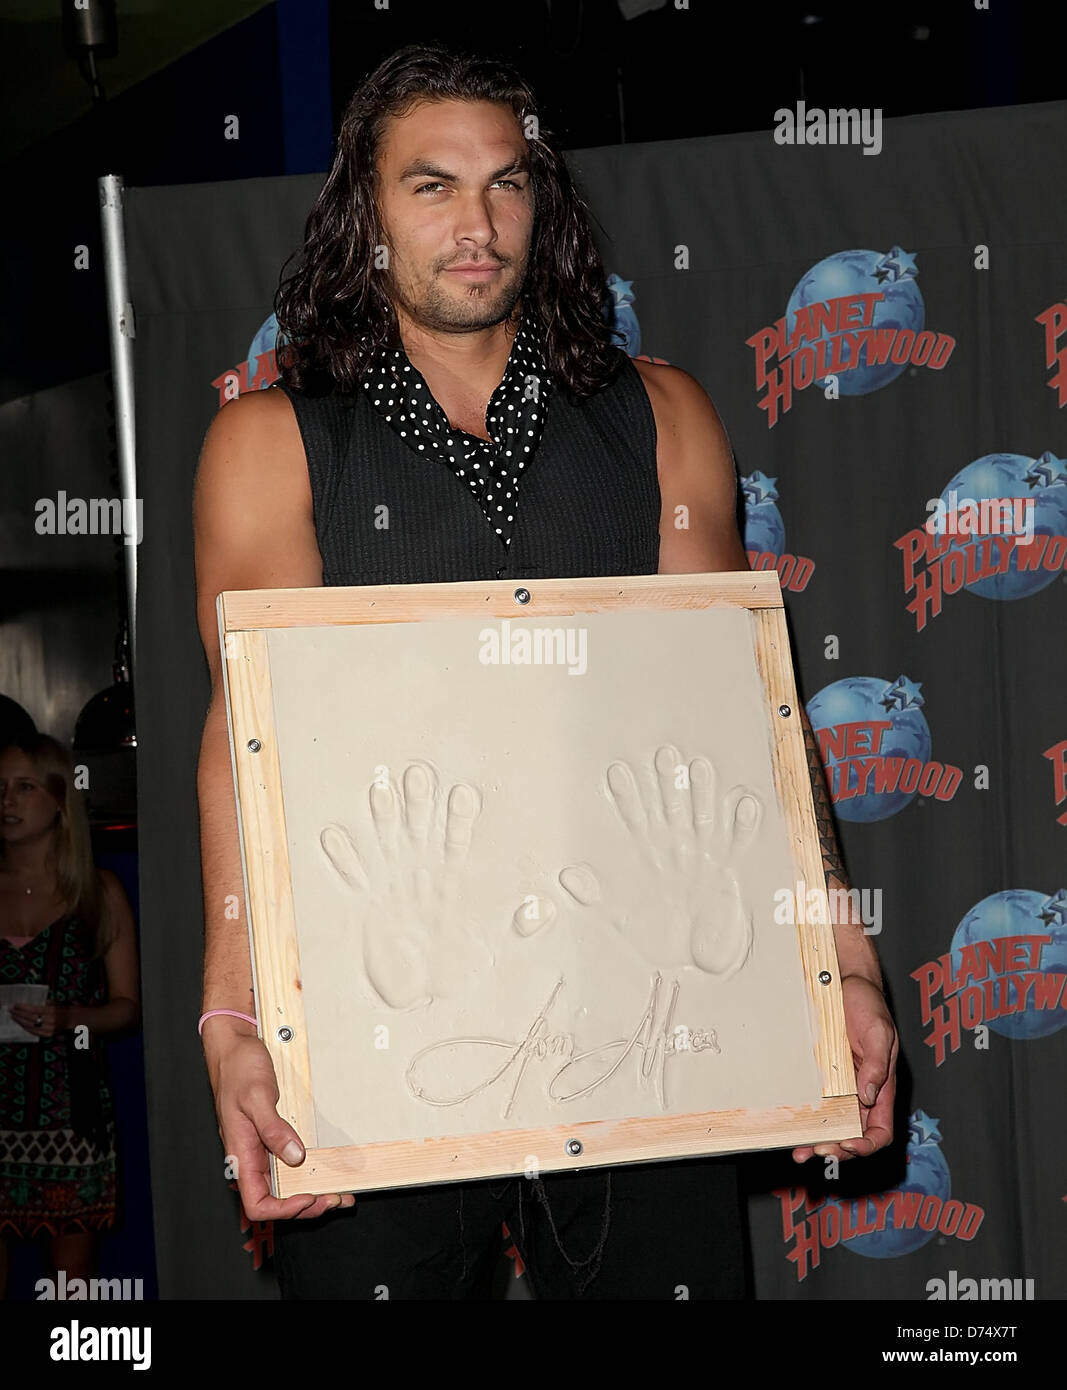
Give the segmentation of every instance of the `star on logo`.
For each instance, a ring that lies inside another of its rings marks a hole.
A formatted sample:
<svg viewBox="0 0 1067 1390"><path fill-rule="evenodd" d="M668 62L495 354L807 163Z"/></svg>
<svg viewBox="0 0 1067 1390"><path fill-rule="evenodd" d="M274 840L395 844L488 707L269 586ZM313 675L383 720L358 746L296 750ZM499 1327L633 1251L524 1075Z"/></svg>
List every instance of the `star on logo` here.
<svg viewBox="0 0 1067 1390"><path fill-rule="evenodd" d="M909 1120L909 1133L917 1144L921 1144L940 1141L942 1136L938 1127L939 1123L937 1119L930 1117L920 1109L913 1113Z"/></svg>
<svg viewBox="0 0 1067 1390"><path fill-rule="evenodd" d="M874 278L880 283L897 283L903 280L916 278L918 273L914 255L904 252L899 246L895 246L877 262L874 272Z"/></svg>
<svg viewBox="0 0 1067 1390"><path fill-rule="evenodd" d="M913 707L919 708L925 703L924 698L918 693L921 689L921 683L911 682L903 673L894 684L888 685L880 703L888 710L898 709L903 710Z"/></svg>
<svg viewBox="0 0 1067 1390"><path fill-rule="evenodd" d="M765 502L774 502L779 496L775 486L776 479L765 476L761 471L757 470L752 474L741 479L742 491L746 502L756 505Z"/></svg>
<svg viewBox="0 0 1067 1390"><path fill-rule="evenodd" d="M1056 485L1067 486L1067 460L1059 458L1046 450L1041 456L1034 460L1024 476L1024 480L1031 489L1050 487Z"/></svg>
<svg viewBox="0 0 1067 1390"><path fill-rule="evenodd" d="M1067 890L1060 888L1056 893L1045 900L1038 915L1047 926L1054 926L1061 927L1067 925Z"/></svg>
<svg viewBox="0 0 1067 1390"><path fill-rule="evenodd" d="M610 286L611 291L615 299L615 306L633 303L632 287L633 281L623 280L616 276Z"/></svg>

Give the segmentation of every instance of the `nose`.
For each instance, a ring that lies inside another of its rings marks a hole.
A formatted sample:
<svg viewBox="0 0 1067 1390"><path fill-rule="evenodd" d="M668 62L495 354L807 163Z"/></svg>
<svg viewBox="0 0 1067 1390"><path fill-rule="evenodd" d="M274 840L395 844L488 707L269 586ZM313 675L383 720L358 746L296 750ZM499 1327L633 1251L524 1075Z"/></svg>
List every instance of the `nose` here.
<svg viewBox="0 0 1067 1390"><path fill-rule="evenodd" d="M486 194L472 191L469 197L461 202L457 214L456 237L457 242L471 242L480 247L491 245L497 238L497 233L493 222L488 199Z"/></svg>

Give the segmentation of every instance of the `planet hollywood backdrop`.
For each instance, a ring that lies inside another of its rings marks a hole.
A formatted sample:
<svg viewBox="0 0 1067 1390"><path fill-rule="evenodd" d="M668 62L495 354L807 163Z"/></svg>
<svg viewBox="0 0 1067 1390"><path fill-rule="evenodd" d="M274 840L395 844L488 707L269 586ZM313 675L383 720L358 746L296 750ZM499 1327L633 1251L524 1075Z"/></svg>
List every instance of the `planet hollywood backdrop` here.
<svg viewBox="0 0 1067 1390"><path fill-rule="evenodd" d="M684 367L706 387L724 419L738 463L750 563L778 569L785 590L800 685L827 764L848 870L864 899L903 1038L897 1146L829 1177L818 1159L799 1169L783 1154L746 1158L756 1291L759 1298L1064 1298L1067 1188L1063 1091L1067 1045L1067 608L1067 204L1049 193L1065 182L1065 104L886 121L881 154L865 158L860 147L777 146L771 133L583 151L568 156L598 222L614 321L628 351ZM138 678L145 1012L161 1296L274 1297L267 1229L240 1229L237 1201L227 1183L196 1033L202 925L194 773L209 684L195 622L189 495L204 429L226 396L267 386L276 376L272 294L322 179L299 177L129 192L127 218L136 338L140 488L143 500Z"/></svg>

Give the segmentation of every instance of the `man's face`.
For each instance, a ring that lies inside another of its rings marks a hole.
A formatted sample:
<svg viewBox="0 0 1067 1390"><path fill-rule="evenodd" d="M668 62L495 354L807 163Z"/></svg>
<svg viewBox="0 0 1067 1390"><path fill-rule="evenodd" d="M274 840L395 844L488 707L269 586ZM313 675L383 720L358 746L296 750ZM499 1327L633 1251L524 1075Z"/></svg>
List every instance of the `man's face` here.
<svg viewBox="0 0 1067 1390"><path fill-rule="evenodd" d="M378 204L389 252L389 292L396 306L421 327L437 332L466 332L491 326L509 317L519 297L525 276L533 227L534 203L525 144L518 121L508 107L489 102L444 101L421 104L406 115L389 120L378 152ZM481 269L476 274L457 268L474 263Z"/></svg>

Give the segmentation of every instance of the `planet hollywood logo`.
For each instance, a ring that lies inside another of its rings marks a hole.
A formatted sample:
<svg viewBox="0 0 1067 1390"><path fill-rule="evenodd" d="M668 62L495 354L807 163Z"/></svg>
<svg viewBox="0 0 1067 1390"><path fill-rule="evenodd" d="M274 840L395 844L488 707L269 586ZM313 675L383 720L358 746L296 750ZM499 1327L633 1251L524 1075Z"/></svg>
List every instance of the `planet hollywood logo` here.
<svg viewBox="0 0 1067 1390"><path fill-rule="evenodd" d="M975 1032L975 1046L986 1051L988 1030L1016 1040L1030 1040L1056 1032L1067 1024L1067 890L1063 888L1050 897L1032 890L1006 890L986 897L970 909L958 925L948 953L917 968L910 976L919 984L922 1025L930 1029L923 1041L934 1050L935 1065L942 1066L948 1053L959 1051L964 1031Z"/></svg>
<svg viewBox="0 0 1067 1390"><path fill-rule="evenodd" d="M925 305L915 278L918 274L915 258L896 245L886 254L860 249L836 253L820 261L804 275L793 290L783 317L750 336L745 343L755 351L756 390L766 392L757 403L766 413L769 429L792 407L794 394L817 384L831 400L841 395L864 395L890 384L909 366L943 370L956 344L949 334L925 330Z"/></svg>
<svg viewBox="0 0 1067 1390"><path fill-rule="evenodd" d="M617 345L633 359L657 364L670 365L667 359L641 352L641 330L635 307L635 298L632 281L623 279L613 272L607 278L606 284L608 293L604 303L603 316L613 329L619 341Z"/></svg>
<svg viewBox="0 0 1067 1390"><path fill-rule="evenodd" d="M640 355L641 331L634 304L633 282L619 277L613 271L606 279L608 294L604 306L604 316L620 340L617 345L633 358Z"/></svg>
<svg viewBox="0 0 1067 1390"><path fill-rule="evenodd" d="M1056 302L1041 313L1034 320L1044 328L1045 366L1052 373L1046 384L1057 393L1057 405L1061 410L1067 403L1067 343L1060 347L1060 341L1067 332L1067 302Z"/></svg>
<svg viewBox="0 0 1067 1390"><path fill-rule="evenodd" d="M767 477L758 471L740 480L745 507L744 544L751 569L756 570L775 568L778 572L782 588L798 593L805 589L815 569L815 562L808 557L795 555L785 550L785 528L783 519L775 503L780 495L775 487L777 479Z"/></svg>
<svg viewBox="0 0 1067 1390"><path fill-rule="evenodd" d="M285 339L280 333L276 316L272 313L259 328L254 336L246 359L225 371L210 383L218 390L220 406L246 392L270 387L280 376L277 360L277 348Z"/></svg>
<svg viewBox="0 0 1067 1390"><path fill-rule="evenodd" d="M916 795L946 802L953 798L963 777L961 767L931 759L932 739L922 708L921 685L902 674L893 683L876 677L847 677L821 689L806 706L825 771L832 801L838 818L851 821L877 821L900 812Z"/></svg>
<svg viewBox="0 0 1067 1390"><path fill-rule="evenodd" d="M942 611L944 597L964 590L995 601L1025 598L1047 587L1067 566L1067 462L1048 451L1035 458L1011 453L988 454L971 462L950 480L940 497L927 502L927 522L906 532L893 543L902 554L904 593L913 595L904 606L914 615L918 632Z"/></svg>
<svg viewBox="0 0 1067 1390"><path fill-rule="evenodd" d="M1067 738L1044 750L1042 755L1052 763L1054 786L1054 805L1059 806L1067 800ZM1057 817L1057 824L1067 826L1067 809Z"/></svg>
<svg viewBox="0 0 1067 1390"><path fill-rule="evenodd" d="M798 1282L804 1281L810 1270L820 1266L823 1251L840 1245L852 1253L868 1258L897 1258L919 1249L936 1236L972 1241L980 1228L986 1213L980 1205L951 1198L951 1173L940 1147L941 1135L937 1121L918 1109L909 1119L905 1180L896 1188L856 1199L840 1199L827 1195L812 1199L805 1188L779 1189L772 1194L779 1198L784 1242L794 1242L785 1255L795 1266Z"/></svg>

